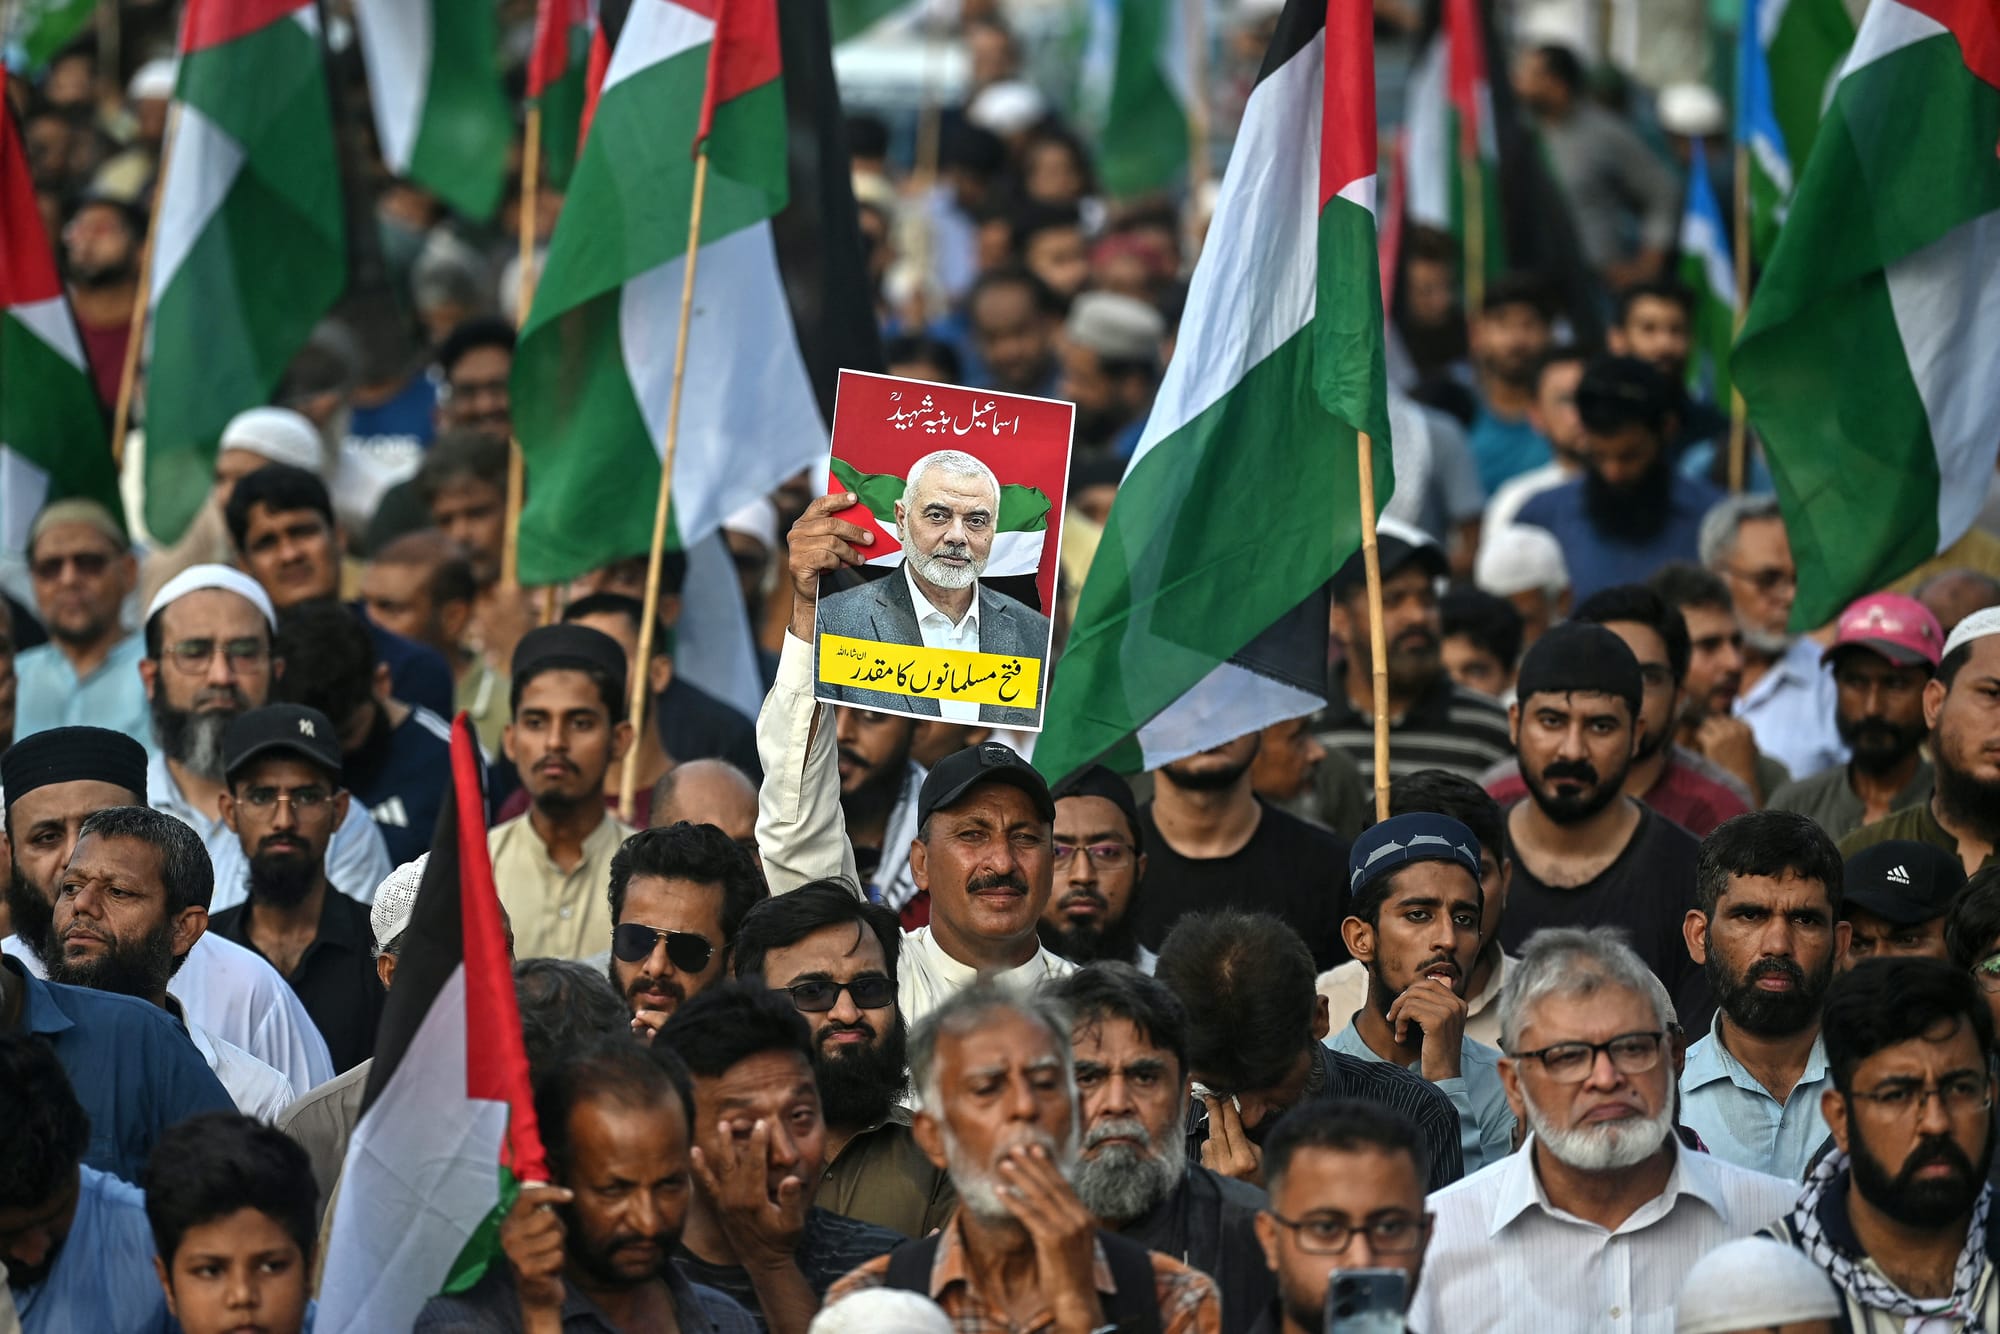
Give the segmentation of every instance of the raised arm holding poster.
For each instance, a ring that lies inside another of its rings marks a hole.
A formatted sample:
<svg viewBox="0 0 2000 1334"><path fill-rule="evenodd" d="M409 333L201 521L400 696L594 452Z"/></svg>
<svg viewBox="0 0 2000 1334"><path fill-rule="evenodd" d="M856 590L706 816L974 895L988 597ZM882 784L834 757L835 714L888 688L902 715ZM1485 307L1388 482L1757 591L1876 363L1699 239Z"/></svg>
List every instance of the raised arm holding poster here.
<svg viewBox="0 0 2000 1334"><path fill-rule="evenodd" d="M823 578L815 631L817 699L877 711L1034 731L1041 729L1062 514L1075 412L1069 403L842 370L835 413L828 493L852 492L861 502L837 516L875 534L861 586L837 589Z"/></svg>

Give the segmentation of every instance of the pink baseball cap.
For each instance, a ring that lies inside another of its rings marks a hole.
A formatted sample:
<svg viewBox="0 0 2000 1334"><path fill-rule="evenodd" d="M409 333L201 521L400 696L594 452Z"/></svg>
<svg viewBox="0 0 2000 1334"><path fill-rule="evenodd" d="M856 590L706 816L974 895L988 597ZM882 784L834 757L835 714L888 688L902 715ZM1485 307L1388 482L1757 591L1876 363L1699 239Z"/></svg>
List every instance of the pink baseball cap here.
<svg viewBox="0 0 2000 1334"><path fill-rule="evenodd" d="M1850 604L1839 618L1835 640L1822 656L1823 663L1847 647L1866 647L1899 666L1926 665L1934 669L1941 660L1943 636L1938 622L1929 610L1909 595L1885 592L1868 595Z"/></svg>

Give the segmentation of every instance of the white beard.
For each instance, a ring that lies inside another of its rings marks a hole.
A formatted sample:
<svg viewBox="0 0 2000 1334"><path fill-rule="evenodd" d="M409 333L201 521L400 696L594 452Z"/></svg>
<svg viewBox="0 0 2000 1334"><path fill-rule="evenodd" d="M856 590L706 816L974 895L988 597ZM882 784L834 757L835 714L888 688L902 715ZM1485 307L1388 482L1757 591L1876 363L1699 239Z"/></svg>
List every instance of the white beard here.
<svg viewBox="0 0 2000 1334"><path fill-rule="evenodd" d="M1558 1160L1580 1172L1611 1172L1635 1167L1657 1153L1673 1131L1674 1105L1672 1097L1656 1115L1642 1119L1603 1123L1587 1127L1558 1127L1541 1112L1523 1086L1522 1097L1530 1129Z"/></svg>
<svg viewBox="0 0 2000 1334"><path fill-rule="evenodd" d="M1013 1221L1014 1216L1001 1197L998 1173L974 1161L941 1117L940 1122L947 1158L947 1172L964 1207L977 1218L990 1223ZM1068 1144L1060 1145L1038 1130L1029 1129L1020 1134L1009 1148L1022 1144L1038 1144L1049 1153L1059 1173L1067 1180L1073 1181L1078 1161L1074 1132L1070 1135Z"/></svg>
<svg viewBox="0 0 2000 1334"><path fill-rule="evenodd" d="M928 555L921 554L899 524L896 534L903 547L906 560L915 574L925 582L939 589L955 591L970 587L982 576L988 563L987 559L972 557L969 545L955 548L950 544L941 543L937 549ZM970 561L965 566L945 565L940 557L947 554Z"/></svg>

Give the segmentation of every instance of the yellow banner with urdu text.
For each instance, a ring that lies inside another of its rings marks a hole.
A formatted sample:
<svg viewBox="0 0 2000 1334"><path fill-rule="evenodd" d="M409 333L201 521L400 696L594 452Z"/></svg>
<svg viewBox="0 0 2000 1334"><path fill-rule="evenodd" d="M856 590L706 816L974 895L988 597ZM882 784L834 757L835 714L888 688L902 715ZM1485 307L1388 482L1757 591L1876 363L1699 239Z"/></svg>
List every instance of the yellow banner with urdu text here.
<svg viewBox="0 0 2000 1334"><path fill-rule="evenodd" d="M1037 707L1041 661L1033 657L912 646L825 634L819 636L819 681L826 685L957 702L1031 709Z"/></svg>

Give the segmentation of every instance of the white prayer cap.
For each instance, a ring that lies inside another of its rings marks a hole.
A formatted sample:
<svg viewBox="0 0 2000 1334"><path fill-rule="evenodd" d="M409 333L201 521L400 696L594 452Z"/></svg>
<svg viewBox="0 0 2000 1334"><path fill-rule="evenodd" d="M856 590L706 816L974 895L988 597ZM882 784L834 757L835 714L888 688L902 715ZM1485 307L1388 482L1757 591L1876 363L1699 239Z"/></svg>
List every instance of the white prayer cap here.
<svg viewBox="0 0 2000 1334"><path fill-rule="evenodd" d="M810 1323L808 1334L952 1334L952 1322L937 1304L921 1293L885 1288L871 1288L852 1293L822 1308Z"/></svg>
<svg viewBox="0 0 2000 1334"><path fill-rule="evenodd" d="M255 454L273 463L290 465L319 475L324 467L321 437L309 419L294 410L280 407L258 407L239 413L228 422L220 438L219 449L237 449Z"/></svg>
<svg viewBox="0 0 2000 1334"><path fill-rule="evenodd" d="M170 99L176 88L178 68L177 60L169 58L156 58L141 65L129 80L126 92L129 100Z"/></svg>
<svg viewBox="0 0 2000 1334"><path fill-rule="evenodd" d="M194 592L218 588L236 594L253 603L275 632L275 610L265 590L251 576L231 567L212 563L191 566L167 582L155 595L145 614L147 621L173 602Z"/></svg>
<svg viewBox="0 0 2000 1334"><path fill-rule="evenodd" d="M1722 133L1728 126L1726 111L1718 94L1706 84L1695 82L1681 82L1668 85L1660 91L1657 102L1657 116L1662 129L1668 133L1690 138L1713 136Z"/></svg>
<svg viewBox="0 0 2000 1334"><path fill-rule="evenodd" d="M1022 133L1034 127L1048 114L1048 102L1035 87L1021 80L1004 80L992 84L980 92L966 109L966 119L974 125L1003 137Z"/></svg>
<svg viewBox="0 0 2000 1334"><path fill-rule="evenodd" d="M1102 291L1081 293L1073 302L1063 331L1070 341L1110 361L1157 362L1167 333L1166 323L1159 310L1147 302L1124 294Z"/></svg>
<svg viewBox="0 0 2000 1334"><path fill-rule="evenodd" d="M779 517L775 503L767 497L759 497L725 517L721 525L724 531L744 535L760 543L769 551L776 551L779 539L778 529Z"/></svg>
<svg viewBox="0 0 2000 1334"><path fill-rule="evenodd" d="M1766 1237L1746 1237L1724 1244L1707 1253L1688 1270L1676 1308L1675 1334L1745 1334L1808 1320L1840 1318L1842 1304L1826 1274L1797 1249Z"/></svg>
<svg viewBox="0 0 2000 1334"><path fill-rule="evenodd" d="M1956 649L1974 640L2000 633L2000 607L1987 607L1968 615L1956 625L1946 640L1941 657L1948 657Z"/></svg>
<svg viewBox="0 0 2000 1334"><path fill-rule="evenodd" d="M1482 590L1500 598L1538 589L1553 597L1570 587L1570 576L1560 545L1552 535L1540 527L1516 524L1488 534L1483 541L1475 563L1474 582Z"/></svg>
<svg viewBox="0 0 2000 1334"><path fill-rule="evenodd" d="M398 866L378 887L370 911L371 929L378 951L386 950L409 925L428 859L427 851L414 860Z"/></svg>

